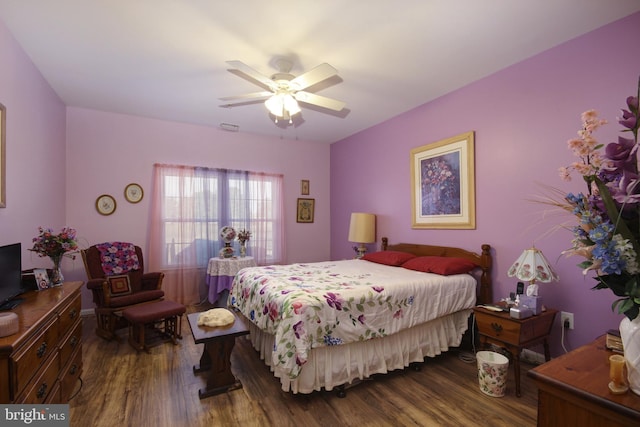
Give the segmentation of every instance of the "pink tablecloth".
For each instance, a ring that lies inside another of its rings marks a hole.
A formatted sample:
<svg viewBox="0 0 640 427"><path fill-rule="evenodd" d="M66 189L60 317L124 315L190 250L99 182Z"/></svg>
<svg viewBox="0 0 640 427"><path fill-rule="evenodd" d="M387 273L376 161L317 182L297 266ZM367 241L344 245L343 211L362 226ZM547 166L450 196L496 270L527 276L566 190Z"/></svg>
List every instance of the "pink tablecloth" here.
<svg viewBox="0 0 640 427"><path fill-rule="evenodd" d="M215 303L219 298L221 293L226 290L230 290L234 276L243 268L256 266L255 258L247 256L248 257L220 258L210 258L207 269L206 283L208 286L208 299L211 304Z"/></svg>

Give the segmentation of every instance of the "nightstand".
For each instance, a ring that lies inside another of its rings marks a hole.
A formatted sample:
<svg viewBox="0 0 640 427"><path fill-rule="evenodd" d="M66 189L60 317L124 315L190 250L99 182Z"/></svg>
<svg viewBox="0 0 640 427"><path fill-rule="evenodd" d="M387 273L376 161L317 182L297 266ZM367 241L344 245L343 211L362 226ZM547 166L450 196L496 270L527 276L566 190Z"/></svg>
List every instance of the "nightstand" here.
<svg viewBox="0 0 640 427"><path fill-rule="evenodd" d="M511 355L514 368L516 387L516 396L520 397L520 352L525 348L542 343L544 347L544 352L546 361L550 360L548 339L557 311L553 309L548 309L540 314L524 319L517 319L511 318L509 312L498 312L489 310L483 307L475 307L474 312L480 338L481 346L486 347L489 343L505 348Z"/></svg>

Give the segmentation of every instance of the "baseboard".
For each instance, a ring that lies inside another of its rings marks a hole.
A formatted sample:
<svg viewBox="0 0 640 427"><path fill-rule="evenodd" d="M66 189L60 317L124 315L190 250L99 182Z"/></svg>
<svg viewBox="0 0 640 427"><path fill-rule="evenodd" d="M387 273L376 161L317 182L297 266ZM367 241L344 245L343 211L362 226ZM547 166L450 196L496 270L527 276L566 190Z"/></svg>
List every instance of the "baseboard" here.
<svg viewBox="0 0 640 427"><path fill-rule="evenodd" d="M85 317L92 316L95 314L93 309L82 309L80 315L81 313L81 317Z"/></svg>

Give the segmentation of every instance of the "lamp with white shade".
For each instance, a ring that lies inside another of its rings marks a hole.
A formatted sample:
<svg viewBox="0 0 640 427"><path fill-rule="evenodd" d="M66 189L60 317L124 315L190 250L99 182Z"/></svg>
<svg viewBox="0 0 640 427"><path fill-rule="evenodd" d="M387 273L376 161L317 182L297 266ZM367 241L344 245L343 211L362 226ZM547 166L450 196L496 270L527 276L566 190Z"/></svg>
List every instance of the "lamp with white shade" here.
<svg viewBox="0 0 640 427"><path fill-rule="evenodd" d="M531 282L527 288L524 296L520 297L520 303L532 309L535 314L539 314L541 310L542 304L541 299L538 295L538 286L536 282L541 282L546 283L554 281L559 281L559 277L552 268L543 253L538 249L534 247L525 250L509 269L507 273L508 277L515 277L521 280Z"/></svg>
<svg viewBox="0 0 640 427"><path fill-rule="evenodd" d="M375 215L368 213L352 213L351 215L348 239L351 242L360 244L356 247L357 254L357 258L361 258L367 251L365 244L371 243L375 242L376 227L375 226Z"/></svg>

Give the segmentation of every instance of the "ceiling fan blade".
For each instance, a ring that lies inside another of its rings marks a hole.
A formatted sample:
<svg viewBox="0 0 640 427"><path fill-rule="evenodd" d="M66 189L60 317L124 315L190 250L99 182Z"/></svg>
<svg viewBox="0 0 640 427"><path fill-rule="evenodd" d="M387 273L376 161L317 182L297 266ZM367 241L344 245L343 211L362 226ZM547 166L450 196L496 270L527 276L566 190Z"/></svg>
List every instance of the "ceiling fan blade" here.
<svg viewBox="0 0 640 427"><path fill-rule="evenodd" d="M337 111L341 111L346 105L346 103L330 98L324 97L316 94L300 91L294 94L295 99L301 102L319 106L325 108Z"/></svg>
<svg viewBox="0 0 640 427"><path fill-rule="evenodd" d="M275 89L275 82L270 78L262 74L240 61L235 60L231 61L227 61L227 63L236 69L241 72L263 85L271 89Z"/></svg>
<svg viewBox="0 0 640 427"><path fill-rule="evenodd" d="M251 99L265 99L271 96L273 96L273 92L267 91L260 91L262 92L257 92L240 95L224 97L219 98L219 100L226 101L236 100Z"/></svg>
<svg viewBox="0 0 640 427"><path fill-rule="evenodd" d="M333 67L327 63L323 63L303 74L295 78L289 82L290 87L295 90L302 90L337 74L339 72Z"/></svg>

